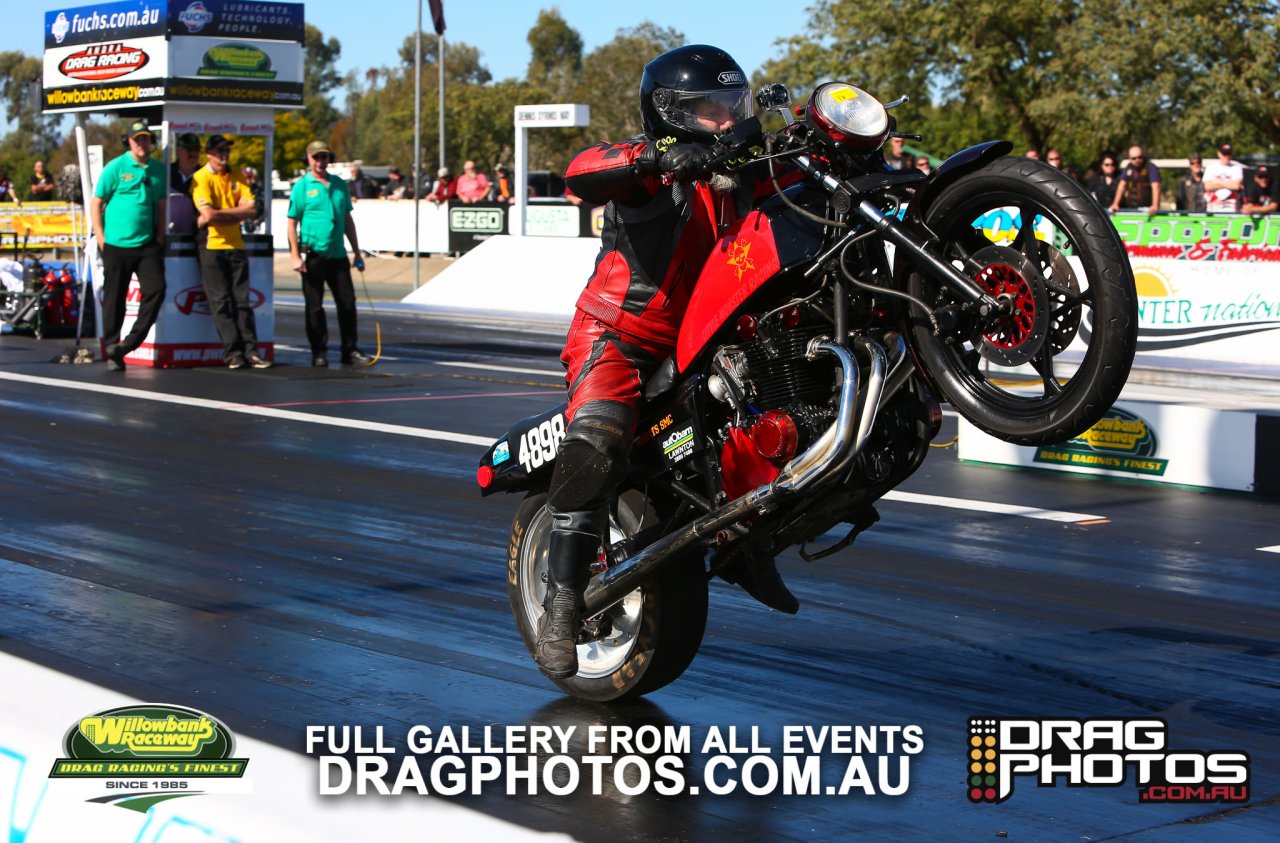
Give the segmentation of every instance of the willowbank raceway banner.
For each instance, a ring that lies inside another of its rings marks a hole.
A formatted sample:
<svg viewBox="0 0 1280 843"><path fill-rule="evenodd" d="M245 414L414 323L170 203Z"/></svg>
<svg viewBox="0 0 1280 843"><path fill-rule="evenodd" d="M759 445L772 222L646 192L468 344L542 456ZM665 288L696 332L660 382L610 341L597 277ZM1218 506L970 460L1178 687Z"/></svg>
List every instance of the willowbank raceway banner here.
<svg viewBox="0 0 1280 843"><path fill-rule="evenodd" d="M116 110L166 102L231 103L301 109L303 74L302 44L304 27L303 4L244 2L240 0L124 0L46 12L44 29L43 108L46 112Z"/></svg>

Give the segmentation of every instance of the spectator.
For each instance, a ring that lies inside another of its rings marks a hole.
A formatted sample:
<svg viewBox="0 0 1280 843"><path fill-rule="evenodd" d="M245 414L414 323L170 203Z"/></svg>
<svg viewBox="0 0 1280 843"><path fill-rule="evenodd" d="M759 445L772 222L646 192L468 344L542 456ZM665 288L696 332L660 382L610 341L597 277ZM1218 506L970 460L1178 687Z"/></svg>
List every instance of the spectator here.
<svg viewBox="0 0 1280 843"><path fill-rule="evenodd" d="M446 166L438 169L438 180L434 188L425 198L435 204L446 202L457 198L458 184Z"/></svg>
<svg viewBox="0 0 1280 843"><path fill-rule="evenodd" d="M8 178L7 173L4 167L0 166L0 203L7 202L12 202L21 206L21 202L17 196L12 181Z"/></svg>
<svg viewBox="0 0 1280 843"><path fill-rule="evenodd" d="M1216 149L1217 161L1208 163L1204 169L1204 186L1207 210L1216 213L1234 213L1239 211L1243 196L1244 178L1244 169L1239 163L1232 160L1233 149L1231 143L1223 143Z"/></svg>
<svg viewBox="0 0 1280 843"><path fill-rule="evenodd" d="M931 174L932 170L930 159L924 155L916 157L915 167L927 175Z"/></svg>
<svg viewBox="0 0 1280 843"><path fill-rule="evenodd" d="M253 218L242 223L242 232L251 234L255 233L262 224L265 214L266 204L264 200L264 185L258 177L258 171L253 166L245 166L242 170L242 176L255 202L256 213Z"/></svg>
<svg viewBox="0 0 1280 843"><path fill-rule="evenodd" d="M315 140L307 146L308 171L292 188L288 213L288 236L293 270L302 274L306 331L312 355L312 367L328 368L327 348L328 334L323 306L324 290L327 283L334 300L341 340L341 360L344 365L368 365L374 362L357 348L356 305L354 289L343 239L345 234L354 252L356 269L363 271L364 265L358 244L348 187L344 180L326 171L333 154L325 141Z"/></svg>
<svg viewBox="0 0 1280 843"><path fill-rule="evenodd" d="M1109 152L1104 152L1100 160L1098 173L1089 180L1086 189L1094 198L1102 208L1109 208L1116 195L1119 180L1117 156Z"/></svg>
<svg viewBox="0 0 1280 843"><path fill-rule="evenodd" d="M211 316L224 348L224 359L228 368L267 368L273 365L258 353L255 318L251 304L248 263L240 227L241 223L256 216L256 206L248 186L231 171L228 164L232 142L220 134L213 134L205 144L207 162L192 178L192 198L199 214L198 226L206 231L206 238L197 244L202 283L210 306Z"/></svg>
<svg viewBox="0 0 1280 843"><path fill-rule="evenodd" d="M193 235L197 234L197 213L190 197L191 179L200 166L200 142L198 136L193 133L183 133L178 136L175 143L175 161L170 165L169 176L169 218L168 229L173 234Z"/></svg>
<svg viewBox="0 0 1280 843"><path fill-rule="evenodd" d="M51 176L46 173L44 160L34 161L33 174L30 181L30 197L32 201L48 201L54 199L55 184Z"/></svg>
<svg viewBox="0 0 1280 843"><path fill-rule="evenodd" d="M511 203L513 196L513 181L509 170L504 163L496 163L495 168L495 178L492 185L491 200L502 203Z"/></svg>
<svg viewBox="0 0 1280 843"><path fill-rule="evenodd" d="M1242 212L1248 214L1268 214L1273 213L1277 210L1278 202L1277 191L1272 182L1270 167L1263 165L1255 169L1252 179L1245 185Z"/></svg>
<svg viewBox="0 0 1280 843"><path fill-rule="evenodd" d="M1203 178L1204 168L1201 157L1198 153L1193 152L1188 157L1189 174L1181 179L1176 189L1176 201L1177 209L1181 211L1198 212L1205 212L1207 208L1204 182Z"/></svg>
<svg viewBox="0 0 1280 843"><path fill-rule="evenodd" d="M96 240L100 246L104 266L103 289L102 334L109 371L124 371L124 357L142 344L155 321L165 296L165 274L163 254L163 221L164 169L161 163L150 156L154 137L145 121L134 121L125 139L128 151L106 164L98 180L90 204L90 218ZM141 293L136 319L128 336L121 340L129 282L136 272Z"/></svg>
<svg viewBox="0 0 1280 843"><path fill-rule="evenodd" d="M1046 160L1049 165L1062 172L1075 181L1080 182L1078 174L1072 169L1066 166L1064 162L1060 151L1057 148L1049 150L1046 154Z"/></svg>
<svg viewBox="0 0 1280 843"><path fill-rule="evenodd" d="M349 186L352 200L381 198L375 182L370 178L362 173L360 161L355 161L350 168L350 175Z"/></svg>
<svg viewBox="0 0 1280 843"><path fill-rule="evenodd" d="M1040 155L1037 149L1033 148L1028 148L1024 154L1024 158L1025 157L1032 160L1040 160Z"/></svg>
<svg viewBox="0 0 1280 843"><path fill-rule="evenodd" d="M462 203L471 204L486 199L489 193L489 181L483 173L477 173L475 162L467 159L464 163L464 173L457 180L457 197Z"/></svg>
<svg viewBox="0 0 1280 843"><path fill-rule="evenodd" d="M895 136L890 139L890 149L884 153L884 158L888 166L894 170L904 170L911 166L912 162L911 157L904 152L904 138Z"/></svg>
<svg viewBox="0 0 1280 843"><path fill-rule="evenodd" d="M573 192L571 188L566 184L563 194L563 197L566 201L575 206L581 206L583 203L583 199Z"/></svg>
<svg viewBox="0 0 1280 843"><path fill-rule="evenodd" d="M392 200L399 200L413 197L412 188L406 183L397 167L393 166L388 170L388 180L382 190L382 198Z"/></svg>
<svg viewBox="0 0 1280 843"><path fill-rule="evenodd" d="M1129 151L1129 163L1122 172L1115 196L1110 206L1112 212L1122 208L1144 211L1151 216L1159 212L1160 178L1159 170L1154 164L1147 161L1142 147L1134 145Z"/></svg>

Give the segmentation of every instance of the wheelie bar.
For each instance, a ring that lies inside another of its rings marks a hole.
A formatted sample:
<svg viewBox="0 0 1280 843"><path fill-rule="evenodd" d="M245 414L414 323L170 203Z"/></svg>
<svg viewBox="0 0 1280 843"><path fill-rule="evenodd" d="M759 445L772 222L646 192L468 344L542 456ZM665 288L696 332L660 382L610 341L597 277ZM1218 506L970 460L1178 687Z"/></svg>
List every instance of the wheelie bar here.
<svg viewBox="0 0 1280 843"><path fill-rule="evenodd" d="M847 348L824 337L818 337L810 342L807 353L810 359L824 353L836 357L842 368L843 376L836 420L812 446L789 462L776 479L755 489L641 550L622 562L595 576L588 582L584 597L586 617L598 614L621 600L664 565L691 547L713 536L720 530L750 515L766 515L783 499L806 490L832 476L865 445L866 432L855 430L860 375L857 362ZM872 368L869 390L878 396L883 386L885 366ZM868 402L866 412L874 414L877 408L875 402ZM873 342L881 360L886 356L883 349Z"/></svg>

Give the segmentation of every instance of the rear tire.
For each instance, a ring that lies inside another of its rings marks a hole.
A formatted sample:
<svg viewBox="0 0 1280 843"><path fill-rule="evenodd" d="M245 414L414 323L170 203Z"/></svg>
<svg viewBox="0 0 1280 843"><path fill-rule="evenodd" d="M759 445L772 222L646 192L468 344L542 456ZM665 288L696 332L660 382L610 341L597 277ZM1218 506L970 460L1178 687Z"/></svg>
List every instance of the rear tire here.
<svg viewBox="0 0 1280 843"><path fill-rule="evenodd" d="M944 188L926 211L925 224L939 237L948 260L992 291L1003 288L1017 303L1016 318L990 319L963 316L956 328L939 337L917 309L912 316L912 338L923 362L957 412L986 432L1012 444L1037 446L1065 441L1079 435L1098 421L1118 398L1131 368L1137 342L1137 295L1125 247L1110 220L1089 194L1068 176L1041 162L1006 156ZM911 292L934 308L959 302L952 290L915 271L909 281ZM1054 360L1082 332L1088 346L1073 375L1065 376L1063 360ZM991 212L998 219L1009 217L1010 231L993 239L973 223ZM1041 218L1053 228L1044 241L1030 233L1035 218ZM991 373L992 362L1005 368ZM1079 259L1074 266L1067 259L1068 254Z"/></svg>
<svg viewBox="0 0 1280 843"><path fill-rule="evenodd" d="M571 696L600 702L631 700L665 686L680 676L692 661L699 648L705 628L708 605L708 583L700 552L693 552L668 564L627 598L604 613L614 628L603 640L578 645L579 673L571 678L550 680ZM508 546L508 595L513 616L527 650L533 654L538 622L542 614L551 520L544 493L531 493L521 504L514 518ZM641 493L633 490L620 496L618 523L610 528L632 536L642 524L656 523L651 504Z"/></svg>

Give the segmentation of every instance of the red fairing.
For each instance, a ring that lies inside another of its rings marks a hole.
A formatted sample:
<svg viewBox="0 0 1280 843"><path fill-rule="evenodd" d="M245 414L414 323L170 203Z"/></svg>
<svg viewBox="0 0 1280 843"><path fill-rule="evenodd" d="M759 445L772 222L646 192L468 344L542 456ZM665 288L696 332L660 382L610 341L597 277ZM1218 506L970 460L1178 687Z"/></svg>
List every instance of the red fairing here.
<svg viewBox="0 0 1280 843"><path fill-rule="evenodd" d="M680 329L677 347L677 364L680 371L684 371L743 303L781 269L774 237L768 217L758 211L752 211L727 235L717 242L701 271Z"/></svg>

